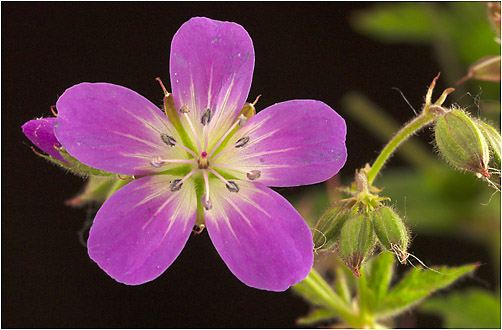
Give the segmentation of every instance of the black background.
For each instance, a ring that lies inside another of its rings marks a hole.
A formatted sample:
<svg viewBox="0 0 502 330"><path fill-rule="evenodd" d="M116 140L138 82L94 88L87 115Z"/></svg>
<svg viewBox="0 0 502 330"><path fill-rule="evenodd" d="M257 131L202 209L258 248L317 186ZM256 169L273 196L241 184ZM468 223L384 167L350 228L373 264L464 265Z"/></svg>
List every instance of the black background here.
<svg viewBox="0 0 502 330"><path fill-rule="evenodd" d="M280 101L305 98L323 100L347 118L349 159L341 174L348 181L355 169L374 158L381 145L340 110L340 99L348 90L359 89L385 108L396 112L392 115L401 123L411 118L412 112L392 87L400 87L416 108L420 107L427 86L440 69L428 46L388 45L377 43L354 32L348 24L348 17L354 10L372 5L365 3L259 3L26 3L2 2L2 327L291 327L295 326L295 318L308 312L308 306L291 292L271 293L246 287L230 273L212 246L207 234L192 236L180 256L166 272L155 281L135 287L118 284L94 264L78 241L77 234L86 218L86 211L63 206L64 200L78 192L82 183L81 179L65 173L34 155L21 131L21 124L36 117L50 117L50 108L65 89L82 81L106 81L131 88L159 105L163 95L155 79L158 75L169 86L169 55L172 36L183 23L193 16L205 16L215 19L238 22L248 31L253 40L256 54L254 77L249 100L261 94L258 110ZM429 253L438 255L438 262L448 263L448 256L441 257L438 241L416 238L414 243L430 248ZM407 315L403 325L424 327L439 325L438 320ZM482 251L471 248L466 262L478 261ZM295 189L284 189L280 193L291 194ZM397 159L391 165L401 165ZM426 248L420 252L427 256Z"/></svg>

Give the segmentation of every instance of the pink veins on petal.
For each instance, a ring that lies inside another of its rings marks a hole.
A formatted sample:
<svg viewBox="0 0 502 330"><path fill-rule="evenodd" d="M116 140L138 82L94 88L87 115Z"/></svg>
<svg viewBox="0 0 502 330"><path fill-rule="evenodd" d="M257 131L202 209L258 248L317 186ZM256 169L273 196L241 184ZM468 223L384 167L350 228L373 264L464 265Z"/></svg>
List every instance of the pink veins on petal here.
<svg viewBox="0 0 502 330"><path fill-rule="evenodd" d="M141 95L124 87L106 83L82 83L67 89L57 102L58 115L55 128L56 137L68 152L84 164L117 174L134 175L137 179L119 190L104 203L95 218L88 241L88 254L104 271L119 282L135 285L153 280L165 271L177 257L186 243L195 224L207 228L212 241L223 260L234 275L249 286L272 291L283 291L305 278L313 265L313 246L311 231L296 210L282 197L268 187L296 186L321 182L335 175L344 164L347 156L345 145L346 126L344 120L326 104L312 100L296 100L275 104L261 111L250 119L241 114L249 93L254 66L254 48L248 33L238 24L202 18L192 18L182 26L174 36L171 47L170 72L174 103L178 124L171 122L161 110Z"/></svg>

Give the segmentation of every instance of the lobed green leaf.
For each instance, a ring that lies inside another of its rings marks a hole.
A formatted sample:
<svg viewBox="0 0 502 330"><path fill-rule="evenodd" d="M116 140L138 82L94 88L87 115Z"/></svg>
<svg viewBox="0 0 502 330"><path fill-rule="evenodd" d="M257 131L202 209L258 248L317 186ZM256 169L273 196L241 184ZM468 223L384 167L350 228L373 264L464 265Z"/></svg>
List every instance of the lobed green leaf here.
<svg viewBox="0 0 502 330"><path fill-rule="evenodd" d="M423 271L421 268L416 268L408 272L402 280L388 292L388 293L379 303L374 312L377 318L384 318L396 315L403 312L417 304L437 290L445 288L461 277L471 272L476 269L477 265L473 264L457 267L451 267L443 266L434 268L437 272L428 269Z"/></svg>

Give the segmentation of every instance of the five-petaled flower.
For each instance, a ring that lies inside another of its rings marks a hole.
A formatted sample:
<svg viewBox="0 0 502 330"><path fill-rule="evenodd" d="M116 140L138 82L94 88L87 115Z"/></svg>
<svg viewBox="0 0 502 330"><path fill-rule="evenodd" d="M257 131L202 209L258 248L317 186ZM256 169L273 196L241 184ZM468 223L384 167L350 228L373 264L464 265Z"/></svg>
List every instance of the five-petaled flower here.
<svg viewBox="0 0 502 330"><path fill-rule="evenodd" d="M339 171L346 159L345 137L346 127L343 119L325 103L312 100L296 100L275 104L254 115L252 105L245 103L251 84L255 56L252 42L246 31L238 24L193 17L179 29L172 41L170 60L171 94L166 92L165 105L167 116L151 102L130 89L107 83L82 83L67 89L57 102L58 115L54 127L55 136L66 151L85 165L117 174L136 176L134 180L113 194L98 211L91 229L87 245L90 257L115 280L132 285L141 284L154 279L164 272L179 255L195 225L206 227L213 244L232 273L248 286L281 292L306 277L313 265L313 245L311 231L299 214L283 197L267 186L284 187L318 183L331 177Z"/></svg>

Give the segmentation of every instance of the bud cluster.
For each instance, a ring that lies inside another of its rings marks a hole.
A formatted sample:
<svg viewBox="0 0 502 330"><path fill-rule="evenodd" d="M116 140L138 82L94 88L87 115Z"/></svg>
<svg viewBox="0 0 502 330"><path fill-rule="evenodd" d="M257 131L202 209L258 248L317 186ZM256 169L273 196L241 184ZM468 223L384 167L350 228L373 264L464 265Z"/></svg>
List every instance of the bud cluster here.
<svg viewBox="0 0 502 330"><path fill-rule="evenodd" d="M373 254L378 245L381 250L390 251L396 255L401 263L405 263L408 256L407 251L410 239L410 233L401 217L390 207L382 203L384 199L369 191L365 177L365 168L356 174L356 181L353 186L359 191L353 193L354 197L336 202L323 214L318 222L313 234L314 244L317 251L335 251L351 271L357 276L361 275L360 268Z"/></svg>

